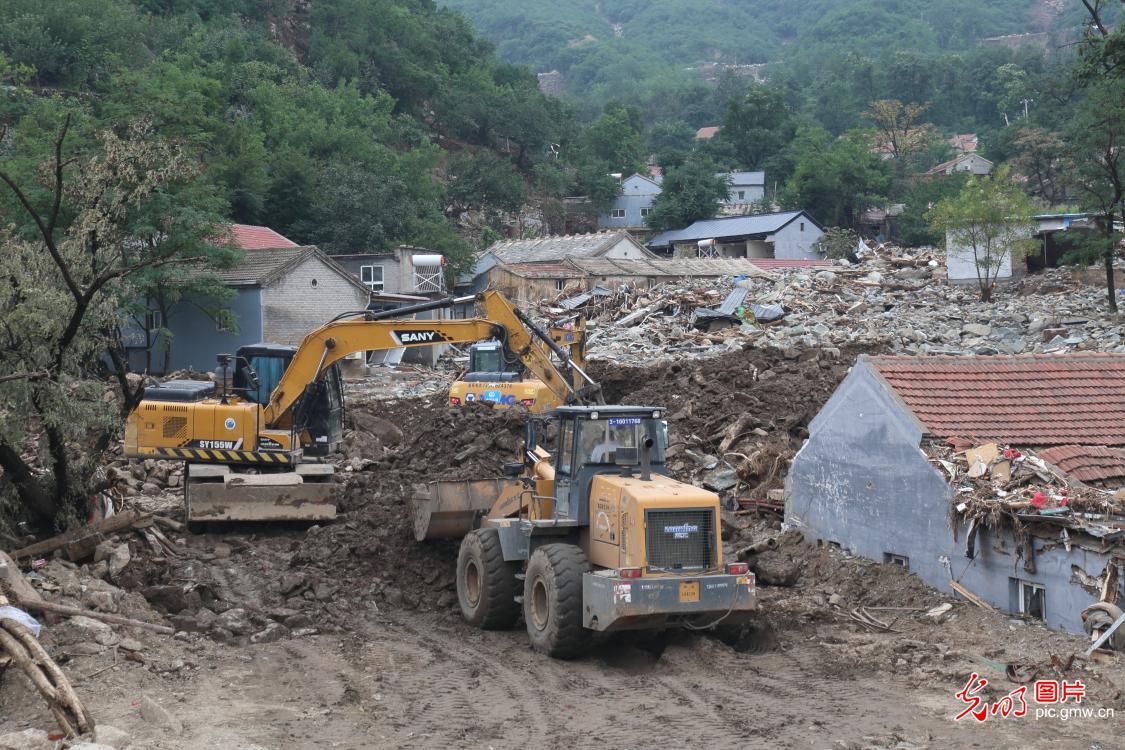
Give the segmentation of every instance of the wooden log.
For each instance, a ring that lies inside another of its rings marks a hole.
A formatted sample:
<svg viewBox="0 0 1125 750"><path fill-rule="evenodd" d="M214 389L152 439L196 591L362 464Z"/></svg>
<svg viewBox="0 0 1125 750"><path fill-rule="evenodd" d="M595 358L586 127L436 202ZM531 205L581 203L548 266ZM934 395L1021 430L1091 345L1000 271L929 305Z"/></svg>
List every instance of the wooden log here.
<svg viewBox="0 0 1125 750"><path fill-rule="evenodd" d="M23 608L36 611L52 613L69 616L82 616L108 623L139 628L170 635L175 633L174 628L167 626L141 621L112 614L83 609L54 603L42 601L29 603L18 602Z"/></svg>
<svg viewBox="0 0 1125 750"><path fill-rule="evenodd" d="M137 513L131 510L127 510L93 524L81 527L14 551L11 555L15 559L39 557L70 544L91 536L112 533L130 527L139 517Z"/></svg>
<svg viewBox="0 0 1125 750"><path fill-rule="evenodd" d="M4 585L1 587L7 591L11 598L21 603L30 602L39 602L43 601L41 596L22 575L15 561L4 552L0 550L0 581Z"/></svg>
<svg viewBox="0 0 1125 750"><path fill-rule="evenodd" d="M977 606L991 611L995 611L994 607L967 589L957 581L950 580L950 588Z"/></svg>
<svg viewBox="0 0 1125 750"><path fill-rule="evenodd" d="M73 718L79 734L91 732L94 728L93 720L74 691L68 679L31 632L21 625L10 620L0 623L0 628L6 630L21 643L55 690L58 699L64 709L69 709L68 719Z"/></svg>
<svg viewBox="0 0 1125 750"><path fill-rule="evenodd" d="M47 703L58 724L65 734L70 737L77 736L76 730L66 712L60 704L58 693L21 643L4 628L0 626L0 648L7 652L12 661L23 671Z"/></svg>

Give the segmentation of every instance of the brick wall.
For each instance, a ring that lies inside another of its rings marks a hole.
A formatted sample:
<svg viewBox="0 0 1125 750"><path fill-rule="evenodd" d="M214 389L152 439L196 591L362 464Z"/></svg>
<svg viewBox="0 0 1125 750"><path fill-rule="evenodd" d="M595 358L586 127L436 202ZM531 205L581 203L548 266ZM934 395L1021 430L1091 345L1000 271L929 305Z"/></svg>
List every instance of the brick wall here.
<svg viewBox="0 0 1125 750"><path fill-rule="evenodd" d="M307 333L326 323L339 313L365 309L369 296L316 257L311 257L279 281L262 290L262 324L264 341L298 345Z"/></svg>

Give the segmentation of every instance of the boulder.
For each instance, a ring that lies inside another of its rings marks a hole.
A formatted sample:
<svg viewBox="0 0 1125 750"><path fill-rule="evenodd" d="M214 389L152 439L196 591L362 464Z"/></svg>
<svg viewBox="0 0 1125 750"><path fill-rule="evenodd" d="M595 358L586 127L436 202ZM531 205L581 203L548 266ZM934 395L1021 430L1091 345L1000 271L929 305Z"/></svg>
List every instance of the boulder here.
<svg viewBox="0 0 1125 750"><path fill-rule="evenodd" d="M176 734L180 734L183 730L182 723L165 708L145 694L140 701L140 714L145 721L155 726L166 729Z"/></svg>
<svg viewBox="0 0 1125 750"><path fill-rule="evenodd" d="M18 732L0 735L0 750L54 750L56 744L49 739L46 731L35 729L28 729Z"/></svg>

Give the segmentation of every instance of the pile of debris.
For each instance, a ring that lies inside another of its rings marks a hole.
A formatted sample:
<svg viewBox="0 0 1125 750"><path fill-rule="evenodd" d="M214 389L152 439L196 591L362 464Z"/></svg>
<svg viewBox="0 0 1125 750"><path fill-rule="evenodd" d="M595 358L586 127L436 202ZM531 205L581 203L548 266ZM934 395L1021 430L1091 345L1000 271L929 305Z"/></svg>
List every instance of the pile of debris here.
<svg viewBox="0 0 1125 750"><path fill-rule="evenodd" d="M980 302L978 287L947 285L941 254L931 250L910 251L884 247L880 252L853 264L843 259L830 269L786 269L748 278L668 282L646 289L626 286L543 305L542 315L559 317L583 309L590 318L589 357L623 364L711 356L752 343L797 355L802 349L854 347L909 354L982 354L1057 353L1072 351L1125 351L1125 340L1118 324L1106 313L1105 291L1080 271L1052 269L995 290L993 302Z"/></svg>

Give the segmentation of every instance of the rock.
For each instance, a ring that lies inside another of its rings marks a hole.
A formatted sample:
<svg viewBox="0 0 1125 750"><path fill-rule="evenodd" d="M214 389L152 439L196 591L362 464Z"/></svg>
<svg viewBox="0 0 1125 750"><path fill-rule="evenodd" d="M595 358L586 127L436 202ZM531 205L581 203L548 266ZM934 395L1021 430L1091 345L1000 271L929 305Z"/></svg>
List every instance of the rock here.
<svg viewBox="0 0 1125 750"><path fill-rule="evenodd" d="M117 637L112 628L109 624L83 616L75 616L52 628L56 642L60 645L68 645L92 642L104 646L109 646L117 643Z"/></svg>
<svg viewBox="0 0 1125 750"><path fill-rule="evenodd" d="M737 485L739 478L737 472L733 469L724 467L722 468L717 468L706 473L702 479L704 487L719 492L732 488Z"/></svg>
<svg viewBox="0 0 1125 750"><path fill-rule="evenodd" d="M117 579L131 561L131 554L128 544L123 543L117 546L113 551L108 561L110 578Z"/></svg>
<svg viewBox="0 0 1125 750"><path fill-rule="evenodd" d="M270 643L275 642L289 635L289 629L285 626L276 622L270 622L264 629L250 636L251 643Z"/></svg>
<svg viewBox="0 0 1125 750"><path fill-rule="evenodd" d="M795 585L801 576L801 566L800 562L791 558L786 554L775 551L768 551L750 561L750 566L756 576L758 582L766 585L786 587Z"/></svg>
<svg viewBox="0 0 1125 750"><path fill-rule="evenodd" d="M962 333L980 337L987 336L992 333L992 329L990 325L968 323L962 326Z"/></svg>
<svg viewBox="0 0 1125 750"><path fill-rule="evenodd" d="M818 282L824 284L831 284L835 282L836 278L836 274L831 271L823 270L815 273L814 279Z"/></svg>
<svg viewBox="0 0 1125 750"><path fill-rule="evenodd" d="M839 594L834 593L829 596L828 601L829 606L838 606L842 603L843 599Z"/></svg>
<svg viewBox="0 0 1125 750"><path fill-rule="evenodd" d="M161 493L161 489L158 484L151 482L146 482L142 485L141 492L144 494L151 497L156 497Z"/></svg>
<svg viewBox="0 0 1125 750"><path fill-rule="evenodd" d="M122 649L132 652L139 652L144 650L144 645L137 640L132 638L123 638L118 645Z"/></svg>
<svg viewBox="0 0 1125 750"><path fill-rule="evenodd" d="M308 580L305 573L298 571L283 574L280 580L280 593L287 596L302 589L308 585Z"/></svg>
<svg viewBox="0 0 1125 750"><path fill-rule="evenodd" d="M951 610L953 605L949 603L944 603L925 612L925 616L936 619L940 619L943 615Z"/></svg>
<svg viewBox="0 0 1125 750"><path fill-rule="evenodd" d="M349 410L348 415L355 430L372 434L384 445L392 446L401 444L404 439L404 435L400 427L387 420L359 410Z"/></svg>
<svg viewBox="0 0 1125 750"><path fill-rule="evenodd" d="M86 591L81 598L82 604L88 609L109 613L116 613L118 609L114 596L110 592L104 591Z"/></svg>
<svg viewBox="0 0 1125 750"><path fill-rule="evenodd" d="M147 586L141 591L146 600L155 607L167 613L177 613L185 611L194 611L202 605L200 595L194 591L185 591L181 586L168 585Z"/></svg>
<svg viewBox="0 0 1125 750"><path fill-rule="evenodd" d="M719 464L719 459L712 455L700 453L691 449L684 449L684 455L693 460L696 464L705 469L711 469L715 467Z"/></svg>
<svg viewBox="0 0 1125 750"><path fill-rule="evenodd" d="M161 705L146 695L141 698L140 709L140 715L146 722L166 729L177 735L183 732L182 723L166 709Z"/></svg>
<svg viewBox="0 0 1125 750"><path fill-rule="evenodd" d="M227 630L237 635L244 635L249 633L254 629L248 613L245 609L239 608L232 608L219 615L216 619L213 628L219 628Z"/></svg>
<svg viewBox="0 0 1125 750"><path fill-rule="evenodd" d="M302 613L298 613L288 616L283 620L283 624L289 629L294 630L315 627L315 621L309 616Z"/></svg>
<svg viewBox="0 0 1125 750"><path fill-rule="evenodd" d="M0 750L54 750L56 744L49 739L46 731L35 729L27 729L19 732L0 735Z"/></svg>
<svg viewBox="0 0 1125 750"><path fill-rule="evenodd" d="M114 746L100 743L80 742L82 743L70 745L70 750L114 750Z"/></svg>
<svg viewBox="0 0 1125 750"><path fill-rule="evenodd" d="M212 551L216 559L226 559L230 557L233 551L230 545L223 543L217 543L214 547Z"/></svg>

